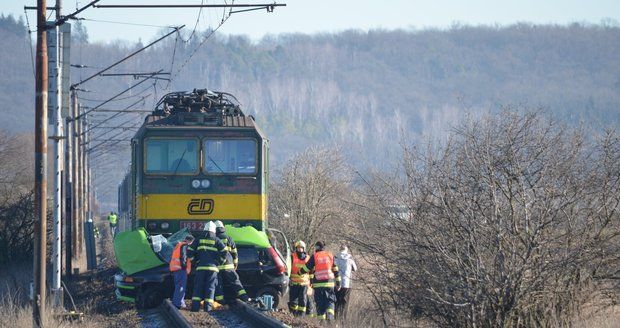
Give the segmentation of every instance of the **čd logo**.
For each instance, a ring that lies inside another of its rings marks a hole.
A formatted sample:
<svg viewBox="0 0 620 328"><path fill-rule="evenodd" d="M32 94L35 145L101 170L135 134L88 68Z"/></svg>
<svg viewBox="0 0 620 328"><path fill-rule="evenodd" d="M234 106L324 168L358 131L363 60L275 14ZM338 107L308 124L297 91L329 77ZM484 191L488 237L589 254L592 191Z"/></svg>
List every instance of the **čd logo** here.
<svg viewBox="0 0 620 328"><path fill-rule="evenodd" d="M187 209L188 214L193 215L204 215L212 213L214 208L214 200L210 199L191 199L190 203L188 204Z"/></svg>

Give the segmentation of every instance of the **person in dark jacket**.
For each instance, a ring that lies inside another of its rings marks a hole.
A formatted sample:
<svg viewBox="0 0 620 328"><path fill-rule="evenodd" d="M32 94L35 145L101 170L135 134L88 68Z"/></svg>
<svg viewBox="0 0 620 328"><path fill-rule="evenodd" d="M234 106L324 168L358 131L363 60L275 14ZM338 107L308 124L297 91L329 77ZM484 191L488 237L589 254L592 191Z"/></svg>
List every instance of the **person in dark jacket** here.
<svg viewBox="0 0 620 328"><path fill-rule="evenodd" d="M226 248L219 238L215 234L216 229L214 223L210 221L205 225L205 232L197 238L192 247L195 251L196 269L191 307L191 312L199 312L201 301L204 301L204 310L209 311L213 308L215 291L217 283L217 275L219 271L218 266L225 262L226 254Z"/></svg>
<svg viewBox="0 0 620 328"><path fill-rule="evenodd" d="M218 220L215 222L216 230L216 235L226 247L226 261L218 267L219 271L218 276L218 283L216 291L216 301L229 303L233 301L228 298L231 294L243 301L248 302L248 296L246 291L240 281L236 270L238 263L238 258L237 249L233 239L225 233L225 228L222 222Z"/></svg>

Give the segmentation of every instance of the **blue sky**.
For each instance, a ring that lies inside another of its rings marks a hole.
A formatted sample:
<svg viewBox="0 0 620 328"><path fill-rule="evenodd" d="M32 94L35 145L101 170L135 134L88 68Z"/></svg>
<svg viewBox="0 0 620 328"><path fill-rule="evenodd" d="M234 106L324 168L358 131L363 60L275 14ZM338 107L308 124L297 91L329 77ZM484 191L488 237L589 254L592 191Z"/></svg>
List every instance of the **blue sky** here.
<svg viewBox="0 0 620 328"><path fill-rule="evenodd" d="M584 22L597 24L604 20L620 21L620 0L519 0L374 0L277 0L278 3L286 3L288 7L278 8L272 13L261 11L233 15L219 31L226 34L246 34L256 40L267 34L333 32L354 28L365 30L375 28L393 29L400 28L445 28L457 23L473 25L492 24L508 25L518 22L527 22L541 24L568 24L574 22ZM88 19L156 25L187 25L186 30L191 31L197 19L199 9L98 9L90 8L80 16ZM161 28L117 24L92 21L84 21L92 41L111 41L117 39L136 41L139 37L144 41L151 40ZM35 5L36 0L1 0L0 12L17 16L24 15L23 5ZM165 3L201 4L201 0L102 0L100 4L140 3L144 4ZM203 10L198 26L199 30L218 24L222 14L222 10ZM76 9L76 0L63 0L64 14ZM264 3L274 0L238 0L237 3ZM208 4L223 3L224 0L204 0ZM34 22L34 12L29 12L30 22ZM56 0L48 0L48 6L53 6ZM86 4L88 0L77 0L80 5Z"/></svg>

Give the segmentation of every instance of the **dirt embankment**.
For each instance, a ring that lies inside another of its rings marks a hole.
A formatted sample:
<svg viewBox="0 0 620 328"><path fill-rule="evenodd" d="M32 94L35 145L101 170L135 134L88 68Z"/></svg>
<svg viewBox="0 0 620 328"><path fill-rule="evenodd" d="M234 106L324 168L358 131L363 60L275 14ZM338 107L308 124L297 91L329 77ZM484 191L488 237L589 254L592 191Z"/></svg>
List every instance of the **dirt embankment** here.
<svg viewBox="0 0 620 328"><path fill-rule="evenodd" d="M316 328L323 327L319 323L316 318L304 317L297 317L292 315L289 311L281 309L277 311L264 312L268 315L271 316L280 321L292 327L299 328Z"/></svg>
<svg viewBox="0 0 620 328"><path fill-rule="evenodd" d="M114 275L118 270L116 264L111 238L107 222L95 219L95 223L99 228L100 232L100 237L96 239L97 245L98 268L91 272L78 275L74 275L72 279L68 281L67 286L72 296L78 311L84 312L89 322L94 322L99 327L114 327L123 328L140 326L140 321L136 309L132 304L116 300L114 282ZM70 297L66 294L65 298Z"/></svg>
<svg viewBox="0 0 620 328"><path fill-rule="evenodd" d="M181 310L181 312L188 321L193 327L220 327L220 324L211 316L203 311L201 312L191 312L187 310Z"/></svg>

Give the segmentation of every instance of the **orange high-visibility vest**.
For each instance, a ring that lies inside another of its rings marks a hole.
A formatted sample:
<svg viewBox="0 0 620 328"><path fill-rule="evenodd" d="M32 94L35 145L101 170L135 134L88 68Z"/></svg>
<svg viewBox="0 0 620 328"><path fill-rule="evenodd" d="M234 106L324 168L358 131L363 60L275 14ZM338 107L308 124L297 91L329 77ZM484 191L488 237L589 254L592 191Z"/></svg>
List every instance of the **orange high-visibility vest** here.
<svg viewBox="0 0 620 328"><path fill-rule="evenodd" d="M292 256L292 267L291 271L290 280L293 285L309 285L309 273L304 274L300 274L300 269L309 261L310 257L306 256L304 260L303 260L298 257L295 251Z"/></svg>
<svg viewBox="0 0 620 328"><path fill-rule="evenodd" d="M188 245L188 243L186 242L179 242L175 247L172 254L171 260L169 264L169 270L172 272L177 271L182 269L181 262L181 249L183 245ZM189 258L187 258L186 261L186 272L189 274L191 271L191 262Z"/></svg>
<svg viewBox="0 0 620 328"><path fill-rule="evenodd" d="M334 265L334 260L333 256L330 252L326 251L319 251L314 254L314 276L315 280L320 281L328 281L334 279L335 277L332 269Z"/></svg>

